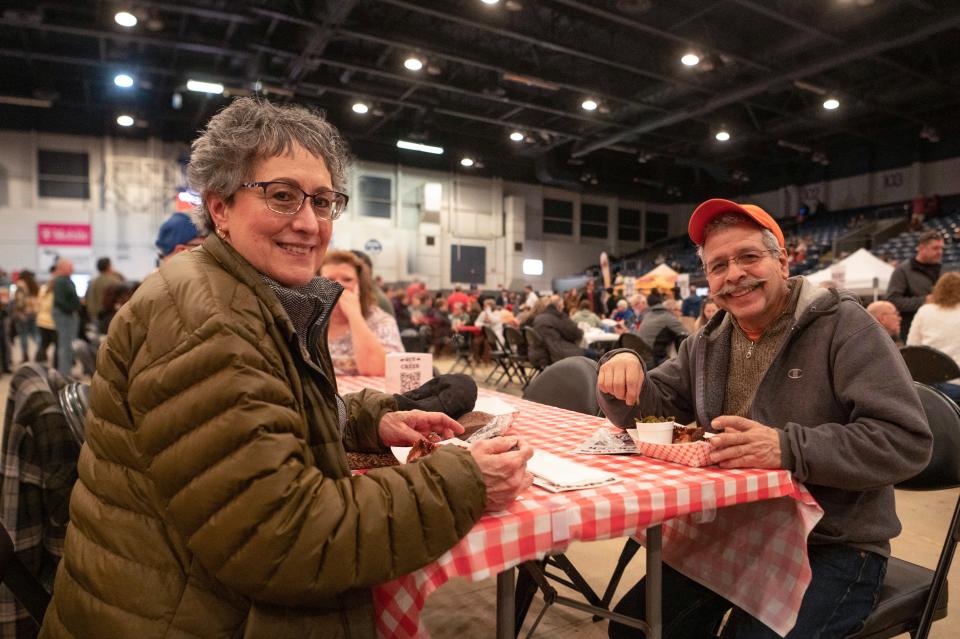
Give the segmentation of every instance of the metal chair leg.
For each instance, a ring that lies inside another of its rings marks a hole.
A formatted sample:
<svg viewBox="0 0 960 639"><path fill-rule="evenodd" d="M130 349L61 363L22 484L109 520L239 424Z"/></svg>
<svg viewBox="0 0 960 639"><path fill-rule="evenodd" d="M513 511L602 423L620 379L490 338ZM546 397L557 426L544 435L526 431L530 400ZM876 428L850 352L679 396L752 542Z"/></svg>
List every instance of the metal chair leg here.
<svg viewBox="0 0 960 639"><path fill-rule="evenodd" d="M609 608L613 597L621 579L626 567L641 547L640 543L631 537L625 543L612 576L601 599L601 607ZM594 621L599 621L602 617L594 616Z"/></svg>

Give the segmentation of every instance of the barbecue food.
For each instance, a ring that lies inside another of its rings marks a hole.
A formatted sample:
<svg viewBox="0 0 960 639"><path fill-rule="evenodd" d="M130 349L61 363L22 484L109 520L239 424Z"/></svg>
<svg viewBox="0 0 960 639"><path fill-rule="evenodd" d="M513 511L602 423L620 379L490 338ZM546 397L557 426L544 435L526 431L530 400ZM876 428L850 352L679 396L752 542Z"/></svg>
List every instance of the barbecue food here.
<svg viewBox="0 0 960 639"><path fill-rule="evenodd" d="M437 443L441 440L440 436L435 433L429 433L426 439L418 440L412 447L407 457L407 462L411 462L429 454L437 447Z"/></svg>
<svg viewBox="0 0 960 639"><path fill-rule="evenodd" d="M690 426L675 425L673 431L673 443L690 443L702 440L704 437L704 429L700 427Z"/></svg>

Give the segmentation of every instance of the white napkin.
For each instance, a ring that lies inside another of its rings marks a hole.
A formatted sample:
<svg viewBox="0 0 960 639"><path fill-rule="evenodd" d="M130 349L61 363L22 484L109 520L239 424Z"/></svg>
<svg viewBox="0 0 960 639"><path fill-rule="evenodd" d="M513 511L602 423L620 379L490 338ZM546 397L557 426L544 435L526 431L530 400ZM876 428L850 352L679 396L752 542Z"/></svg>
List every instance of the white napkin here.
<svg viewBox="0 0 960 639"><path fill-rule="evenodd" d="M568 460L544 451L536 450L527 464L527 468L534 476L535 484L553 492L589 488L616 482L620 479L610 473Z"/></svg>

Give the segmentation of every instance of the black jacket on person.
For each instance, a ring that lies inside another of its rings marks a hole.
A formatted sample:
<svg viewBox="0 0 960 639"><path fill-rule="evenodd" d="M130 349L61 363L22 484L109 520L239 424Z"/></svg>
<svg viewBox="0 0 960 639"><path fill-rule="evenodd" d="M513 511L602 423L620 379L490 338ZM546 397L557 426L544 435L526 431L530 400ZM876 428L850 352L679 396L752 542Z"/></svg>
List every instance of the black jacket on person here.
<svg viewBox="0 0 960 639"><path fill-rule="evenodd" d="M577 344L582 337L582 332L570 318L551 304L535 317L532 324L542 337L546 351L531 344L528 345L528 352L532 364L545 366L565 358L584 354L584 349Z"/></svg>
<svg viewBox="0 0 960 639"><path fill-rule="evenodd" d="M896 267L891 275L887 289L887 300L894 304L902 316L901 329L901 338L905 340L916 312L926 301L926 296L931 293L934 285L939 277L941 268L941 264L926 264L918 262L914 257L907 262L901 263Z"/></svg>
<svg viewBox="0 0 960 639"><path fill-rule="evenodd" d="M670 344L675 343L678 337L686 335L686 331L680 321L671 310L667 309L661 304L657 304L646 311L637 333L652 350L657 365L666 360Z"/></svg>

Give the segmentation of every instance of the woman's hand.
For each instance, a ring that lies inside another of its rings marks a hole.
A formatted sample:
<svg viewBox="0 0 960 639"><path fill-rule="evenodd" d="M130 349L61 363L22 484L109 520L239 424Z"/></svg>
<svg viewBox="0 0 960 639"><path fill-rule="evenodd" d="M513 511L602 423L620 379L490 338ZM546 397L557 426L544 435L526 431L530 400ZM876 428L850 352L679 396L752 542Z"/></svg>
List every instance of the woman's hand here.
<svg viewBox="0 0 960 639"><path fill-rule="evenodd" d="M480 468L486 489L487 499L486 510L490 512L502 510L511 504L522 491L527 489L532 483L533 477L526 469L526 464L533 453L533 448L521 439L513 436L507 436L478 441L471 445L470 451Z"/></svg>
<svg viewBox="0 0 960 639"><path fill-rule="evenodd" d="M362 310L359 296L355 291L345 288L342 293L338 301L336 308L340 310L347 319L351 322L358 319L363 320Z"/></svg>
<svg viewBox="0 0 960 639"><path fill-rule="evenodd" d="M438 412L428 412L420 410L396 411L384 414L378 425L378 435L385 446L411 446L431 432L436 433L443 439L449 439L464 432L463 426L445 414Z"/></svg>

